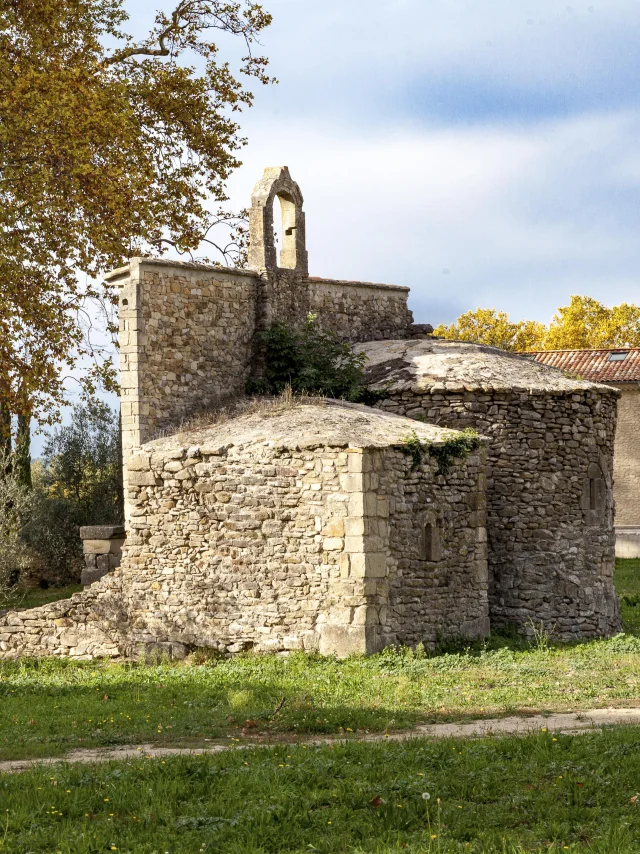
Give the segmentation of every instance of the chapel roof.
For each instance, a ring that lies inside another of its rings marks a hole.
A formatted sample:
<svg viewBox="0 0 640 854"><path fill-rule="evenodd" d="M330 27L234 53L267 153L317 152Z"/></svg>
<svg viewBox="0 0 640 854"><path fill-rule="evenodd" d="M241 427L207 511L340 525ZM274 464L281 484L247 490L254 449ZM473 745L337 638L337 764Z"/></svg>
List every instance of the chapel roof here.
<svg viewBox="0 0 640 854"><path fill-rule="evenodd" d="M368 385L375 389L389 388L394 391L410 390L417 392L438 388L451 391L474 390L501 390L543 392L561 394L593 388L606 392L608 387L588 381L574 379L564 375L562 371L539 363L530 358L488 346L442 339L417 339L413 340L371 341L357 346L367 356L366 375Z"/></svg>
<svg viewBox="0 0 640 854"><path fill-rule="evenodd" d="M561 369L587 380L605 383L640 383L640 348L618 348L610 349L556 350L529 352L523 354L539 363Z"/></svg>
<svg viewBox="0 0 640 854"><path fill-rule="evenodd" d="M253 446L267 446L291 448L338 447L368 448L385 447L401 443L414 433L421 441L439 445L457 432L364 406L340 401L329 400L310 403L299 402L294 398L292 403L284 404L274 401L270 410L267 403L263 408L211 426L182 432L146 443L144 447L146 452L160 453L182 449L186 452L197 447L202 454L214 453L222 447L244 449Z"/></svg>

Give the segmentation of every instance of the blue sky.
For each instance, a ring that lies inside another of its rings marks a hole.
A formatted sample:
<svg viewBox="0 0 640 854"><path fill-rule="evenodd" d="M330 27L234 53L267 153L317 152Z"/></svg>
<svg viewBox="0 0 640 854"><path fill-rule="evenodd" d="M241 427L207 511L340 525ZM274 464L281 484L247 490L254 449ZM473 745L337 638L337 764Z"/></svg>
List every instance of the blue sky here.
<svg viewBox="0 0 640 854"><path fill-rule="evenodd" d="M575 3L557 2L517 3L502 0L264 0L275 21L262 40L280 85L256 90L256 105L241 120L250 145L241 154L244 164L228 184L233 206L243 206L264 165L287 164L304 193L312 274L400 283L412 287L411 303L417 322L451 322L459 313L478 306L502 308L514 316L546 321L574 293L586 293L609 304L639 300L640 154L637 143L640 129L640 2ZM155 5L146 1L135 3L136 24Z"/></svg>
<svg viewBox="0 0 640 854"><path fill-rule="evenodd" d="M640 1L616 0L579 2L483 0L263 0L275 21L261 40L280 85L255 88L255 106L240 117L249 145L241 152L242 166L229 182L230 205L238 210L248 204L252 187L266 165L288 165L304 193L311 274L395 283L411 286L411 304L417 322L450 322L462 312L479 306L505 309L515 320L525 317L546 322L574 293L587 294L609 304L640 301ZM151 25L156 7L171 8L171 0L128 0L133 29L143 35Z"/></svg>

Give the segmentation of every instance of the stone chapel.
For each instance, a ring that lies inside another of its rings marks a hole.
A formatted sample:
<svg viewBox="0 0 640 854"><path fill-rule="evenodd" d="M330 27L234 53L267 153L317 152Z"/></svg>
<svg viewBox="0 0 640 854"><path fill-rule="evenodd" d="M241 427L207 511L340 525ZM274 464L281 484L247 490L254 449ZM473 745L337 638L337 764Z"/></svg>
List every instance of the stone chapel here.
<svg viewBox="0 0 640 854"><path fill-rule="evenodd" d="M435 339L430 327L413 324L406 287L309 276L302 193L286 167L267 168L252 195L248 270L139 257L106 277L119 288L120 372L126 514L125 532L89 528L85 542L91 584L70 599L0 617L0 657L51 655L84 658L141 654L156 649L177 657L201 646L225 652L311 650L338 655L372 653L390 644L435 646L440 641L483 638L492 628L512 625L525 632L541 624L561 640L606 636L620 630L619 604L613 587L614 551L613 451L619 390L603 384L568 378L560 370L489 347ZM366 382L381 395L375 408L328 400L265 401L225 419L216 414L244 398L247 379L260 370L257 336L275 320L300 323L311 311L323 325L366 354ZM471 428L479 435L462 453L446 456L445 450ZM274 202L281 208L283 244L278 254L273 237Z"/></svg>

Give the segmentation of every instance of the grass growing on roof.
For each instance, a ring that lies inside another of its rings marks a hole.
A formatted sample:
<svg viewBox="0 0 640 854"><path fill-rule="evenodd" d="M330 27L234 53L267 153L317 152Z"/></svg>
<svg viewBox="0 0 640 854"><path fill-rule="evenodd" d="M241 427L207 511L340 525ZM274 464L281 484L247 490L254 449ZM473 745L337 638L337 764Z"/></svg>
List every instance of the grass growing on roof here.
<svg viewBox="0 0 640 854"><path fill-rule="evenodd" d="M3 849L16 854L90 854L113 851L129 854L191 854L202 851L230 854L331 853L370 854L520 854L538 852L558 854L637 854L640 835L640 728L620 728L590 735L566 736L548 732L520 738L339 745L317 748L288 745L249 751L238 750L216 756L127 761L105 765L48 767L0 778L3 817Z"/></svg>

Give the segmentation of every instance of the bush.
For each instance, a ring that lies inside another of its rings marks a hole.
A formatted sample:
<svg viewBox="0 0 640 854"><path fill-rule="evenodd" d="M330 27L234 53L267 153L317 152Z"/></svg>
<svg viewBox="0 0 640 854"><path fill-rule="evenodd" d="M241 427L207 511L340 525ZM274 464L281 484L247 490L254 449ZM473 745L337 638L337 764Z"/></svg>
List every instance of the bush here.
<svg viewBox="0 0 640 854"><path fill-rule="evenodd" d="M24 531L24 539L41 558L47 579L61 585L78 580L82 564L82 545L79 532L81 526L103 524L123 524L123 499L119 420L118 414L100 401L74 408L71 423L56 430L46 442L40 465L34 465L34 492L30 519Z"/></svg>
<svg viewBox="0 0 640 854"><path fill-rule="evenodd" d="M328 397L368 403L371 396L366 389L363 381L365 358L364 354L354 352L350 344L339 339L334 333L323 330L317 323L315 315L309 314L304 324L299 327L293 327L281 322L274 323L261 337L264 359L264 369L262 377L250 379L247 386L248 393L278 395L289 385L294 393L320 394Z"/></svg>

